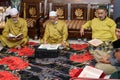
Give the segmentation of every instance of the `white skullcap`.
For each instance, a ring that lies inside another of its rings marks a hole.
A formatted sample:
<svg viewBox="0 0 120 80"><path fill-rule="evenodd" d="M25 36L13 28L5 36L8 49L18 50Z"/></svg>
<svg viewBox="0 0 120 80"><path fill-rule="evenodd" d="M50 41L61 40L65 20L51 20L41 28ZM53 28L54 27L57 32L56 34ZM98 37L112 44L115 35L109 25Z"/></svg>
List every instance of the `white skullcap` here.
<svg viewBox="0 0 120 80"><path fill-rule="evenodd" d="M49 16L57 16L57 12L55 11L51 11L49 14Z"/></svg>
<svg viewBox="0 0 120 80"><path fill-rule="evenodd" d="M18 14L18 10L16 8L12 8L9 12L10 15L14 15Z"/></svg>

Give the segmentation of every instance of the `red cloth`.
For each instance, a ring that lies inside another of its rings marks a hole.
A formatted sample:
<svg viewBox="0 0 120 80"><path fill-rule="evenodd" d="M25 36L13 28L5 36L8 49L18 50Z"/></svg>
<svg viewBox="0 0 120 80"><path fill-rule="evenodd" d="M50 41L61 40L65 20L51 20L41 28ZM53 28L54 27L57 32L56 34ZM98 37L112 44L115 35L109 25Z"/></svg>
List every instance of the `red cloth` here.
<svg viewBox="0 0 120 80"><path fill-rule="evenodd" d="M37 46L36 45L40 43L32 42L27 42L27 45Z"/></svg>
<svg viewBox="0 0 120 80"><path fill-rule="evenodd" d="M74 54L70 56L70 60L76 62L83 62L94 59L94 57L88 52L86 52L82 54Z"/></svg>
<svg viewBox="0 0 120 80"><path fill-rule="evenodd" d="M26 46L20 49L12 48L8 51L11 52L17 52L19 56L32 56L34 53L35 52L34 49L30 48Z"/></svg>
<svg viewBox="0 0 120 80"><path fill-rule="evenodd" d="M72 44L69 46L75 50L80 50L84 49L88 47L88 44Z"/></svg>
<svg viewBox="0 0 120 80"><path fill-rule="evenodd" d="M21 58L17 57L11 56L9 57L5 57L0 60L0 64L3 65L7 65L10 70L22 70L28 66L29 66L29 63L25 61L24 62Z"/></svg>
<svg viewBox="0 0 120 80"><path fill-rule="evenodd" d="M19 78L7 71L0 71L0 80L21 80Z"/></svg>

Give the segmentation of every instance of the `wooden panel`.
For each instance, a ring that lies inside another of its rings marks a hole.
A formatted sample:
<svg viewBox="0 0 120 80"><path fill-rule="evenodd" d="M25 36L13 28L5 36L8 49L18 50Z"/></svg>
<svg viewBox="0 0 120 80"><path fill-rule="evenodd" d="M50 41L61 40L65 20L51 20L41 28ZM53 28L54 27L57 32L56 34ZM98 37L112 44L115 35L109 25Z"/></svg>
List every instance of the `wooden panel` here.
<svg viewBox="0 0 120 80"><path fill-rule="evenodd" d="M57 4L53 3L52 8L52 10L57 11L58 17L60 19L67 19L68 15L68 11L67 4L59 4L55 3Z"/></svg>
<svg viewBox="0 0 120 80"><path fill-rule="evenodd" d="M28 33L29 37L34 39L37 34L36 28L34 27L29 27L28 29Z"/></svg>
<svg viewBox="0 0 120 80"><path fill-rule="evenodd" d="M10 4L10 0L0 0L0 6L8 6L6 7L10 6L11 2Z"/></svg>
<svg viewBox="0 0 120 80"><path fill-rule="evenodd" d="M77 20L75 19L82 20L87 20L87 4L72 4L71 7L71 19Z"/></svg>
<svg viewBox="0 0 120 80"><path fill-rule="evenodd" d="M95 8L91 8L90 10L90 14L89 19L91 20L96 17L97 17L96 9Z"/></svg>
<svg viewBox="0 0 120 80"><path fill-rule="evenodd" d="M42 3L41 7L43 8L40 9L40 0L23 0L21 6L21 16L25 18L35 18L35 19L39 17L41 14L42 13L44 12L43 9L44 11L44 6L42 2L41 3ZM41 12L40 11L41 9Z"/></svg>

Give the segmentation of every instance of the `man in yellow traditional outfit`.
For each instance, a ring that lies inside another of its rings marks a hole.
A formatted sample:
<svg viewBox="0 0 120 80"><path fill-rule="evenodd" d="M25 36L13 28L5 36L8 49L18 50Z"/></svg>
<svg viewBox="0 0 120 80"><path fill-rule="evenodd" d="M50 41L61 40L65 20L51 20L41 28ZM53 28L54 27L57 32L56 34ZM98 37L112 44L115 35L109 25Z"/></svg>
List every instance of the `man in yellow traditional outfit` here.
<svg viewBox="0 0 120 80"><path fill-rule="evenodd" d="M65 47L68 46L67 37L68 39L68 29L65 22L61 20L58 20L57 13L58 12L52 11L49 13L49 19L46 24L45 32L42 40L40 40L41 43L45 43L46 45L46 43L53 44L61 44Z"/></svg>
<svg viewBox="0 0 120 80"><path fill-rule="evenodd" d="M83 25L80 31L81 35L84 35L84 29L90 27L92 30L92 38L95 39L95 38L103 41L103 43L101 45L97 46L92 46L92 48L88 50L90 51L90 52L94 57L97 62L98 63L94 66L97 68L103 70L106 74L110 74L115 71L116 71L116 68L113 66L109 64L110 65L103 64L101 63L102 61L103 56L105 58L106 58L105 56L109 55L111 51L113 51L112 45L111 45L113 41L117 40L117 37L115 33L116 28L116 24L113 20L108 17L107 16L107 7L104 5L100 5L98 9L97 10L97 18L95 18L89 21ZM104 68L106 68L104 67L109 68L105 70Z"/></svg>
<svg viewBox="0 0 120 80"><path fill-rule="evenodd" d="M104 56L104 54L100 56L103 56L100 58L95 66L97 68L102 70L107 74L111 74L116 71L120 71L120 18L119 16L116 20L117 25L116 30L116 32L117 40L112 43L113 49L109 54Z"/></svg>
<svg viewBox="0 0 120 80"><path fill-rule="evenodd" d="M16 48L20 48L20 47L25 45L28 40L27 31L28 33L27 25L26 21L23 19L19 17L19 13L17 9L16 8L12 8L9 12L9 13L11 17L12 18L8 19L6 23L3 31L1 36L0 37L1 42L3 46L8 46L6 47L13 48L13 47Z"/></svg>
<svg viewBox="0 0 120 80"><path fill-rule="evenodd" d="M84 35L84 29L88 28L89 26L92 30L92 38L95 39L93 38L99 39L103 41L115 41L117 39L115 34L116 24L113 20L108 17L107 16L107 10L105 6L103 5L101 5L97 10L97 18L95 18L89 21L82 26L80 30L80 34L83 35Z"/></svg>

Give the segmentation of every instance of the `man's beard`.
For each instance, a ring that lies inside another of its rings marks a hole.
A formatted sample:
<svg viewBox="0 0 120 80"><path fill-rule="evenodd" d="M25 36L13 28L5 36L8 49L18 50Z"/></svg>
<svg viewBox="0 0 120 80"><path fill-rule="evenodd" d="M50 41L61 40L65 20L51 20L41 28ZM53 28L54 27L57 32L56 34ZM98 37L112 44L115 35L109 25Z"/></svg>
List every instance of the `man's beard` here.
<svg viewBox="0 0 120 80"><path fill-rule="evenodd" d="M101 21L106 19L106 17L99 17L99 18Z"/></svg>
<svg viewBox="0 0 120 80"><path fill-rule="evenodd" d="M57 24L59 22L56 21L54 22L53 23L53 24Z"/></svg>
<svg viewBox="0 0 120 80"><path fill-rule="evenodd" d="M19 21L17 20L13 20L14 23L17 23Z"/></svg>

